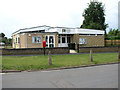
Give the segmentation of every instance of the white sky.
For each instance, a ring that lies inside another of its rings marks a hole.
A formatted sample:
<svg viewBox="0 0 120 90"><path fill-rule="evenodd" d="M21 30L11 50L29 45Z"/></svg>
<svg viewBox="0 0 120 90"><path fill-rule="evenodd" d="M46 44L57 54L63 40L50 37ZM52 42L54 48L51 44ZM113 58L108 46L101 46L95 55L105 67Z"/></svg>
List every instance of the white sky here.
<svg viewBox="0 0 120 90"><path fill-rule="evenodd" d="M73 27L80 27L83 21L82 12L83 14L84 9L88 7L88 2L89 4L90 0L0 0L0 32L1 32L5 33L7 37L11 37L11 34L17 30L21 29L22 28L26 28L38 26L45 25L54 26ZM118 27L118 1L120 1L120 0L97 0L103 2L105 5L106 13L105 11L106 17L106 23L110 24L109 25L109 27L107 30L108 32L109 28L113 28L117 29Z"/></svg>

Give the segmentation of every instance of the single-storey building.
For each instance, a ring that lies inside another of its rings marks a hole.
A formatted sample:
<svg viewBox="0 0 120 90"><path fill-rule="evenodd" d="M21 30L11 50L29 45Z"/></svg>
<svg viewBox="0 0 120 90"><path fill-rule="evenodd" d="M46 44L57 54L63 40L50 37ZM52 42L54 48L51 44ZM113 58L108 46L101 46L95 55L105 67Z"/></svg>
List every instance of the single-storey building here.
<svg viewBox="0 0 120 90"><path fill-rule="evenodd" d="M49 47L47 48L56 47L67 47L71 45L72 44L73 46L71 47L77 48L77 44L79 44L84 47L89 47L100 46L104 46L104 34L105 34L104 30L99 30L87 29L77 28L61 27L54 27L43 25L44 26L40 26L28 28L21 29L17 31L12 34L12 40L13 38L12 47L15 48L43 48L43 40L47 41L46 42L46 48Z"/></svg>

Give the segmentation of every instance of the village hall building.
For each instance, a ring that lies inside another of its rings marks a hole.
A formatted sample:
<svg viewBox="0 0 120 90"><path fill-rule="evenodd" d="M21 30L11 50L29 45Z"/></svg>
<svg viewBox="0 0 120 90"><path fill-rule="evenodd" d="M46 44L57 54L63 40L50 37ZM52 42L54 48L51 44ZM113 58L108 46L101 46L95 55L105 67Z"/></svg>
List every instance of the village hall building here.
<svg viewBox="0 0 120 90"><path fill-rule="evenodd" d="M66 47L70 46L70 44L74 45L72 47L76 49L77 49L77 44L78 44L83 47L91 47L100 46L104 46L104 34L105 34L104 30L99 30L87 29L77 28L61 27L54 27L43 25L44 26L40 26L34 27L21 29L13 33L12 34L12 40L13 38L12 47L15 48L43 48L43 40L47 41L46 42L46 48L59 47Z"/></svg>

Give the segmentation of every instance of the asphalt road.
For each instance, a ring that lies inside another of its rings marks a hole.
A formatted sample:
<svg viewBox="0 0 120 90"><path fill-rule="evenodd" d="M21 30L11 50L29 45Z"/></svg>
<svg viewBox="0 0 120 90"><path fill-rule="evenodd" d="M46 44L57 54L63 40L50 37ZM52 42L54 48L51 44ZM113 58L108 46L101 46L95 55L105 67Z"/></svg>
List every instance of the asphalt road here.
<svg viewBox="0 0 120 90"><path fill-rule="evenodd" d="M118 64L114 64L110 65L105 65L89 67L80 68L72 69L57 70L45 71L29 72L11 73L6 74L2 74L2 88L118 88Z"/></svg>

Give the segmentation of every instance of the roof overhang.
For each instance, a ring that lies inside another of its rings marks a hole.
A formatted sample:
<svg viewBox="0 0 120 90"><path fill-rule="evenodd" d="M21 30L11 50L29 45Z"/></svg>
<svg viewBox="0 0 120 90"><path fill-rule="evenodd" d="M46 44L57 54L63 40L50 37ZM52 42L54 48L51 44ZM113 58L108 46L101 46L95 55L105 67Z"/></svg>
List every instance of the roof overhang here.
<svg viewBox="0 0 120 90"><path fill-rule="evenodd" d="M13 33L12 36L16 34L23 33L32 32L36 32L40 33L39 31L43 31L43 30L45 31L41 33L53 33L55 33L53 32L60 34L105 34L105 31L104 30L100 30L88 29L76 28L72 28L58 27L53 27L47 26L43 25L45 26L41 26L29 28L21 29ZM63 30L64 28L64 32Z"/></svg>

